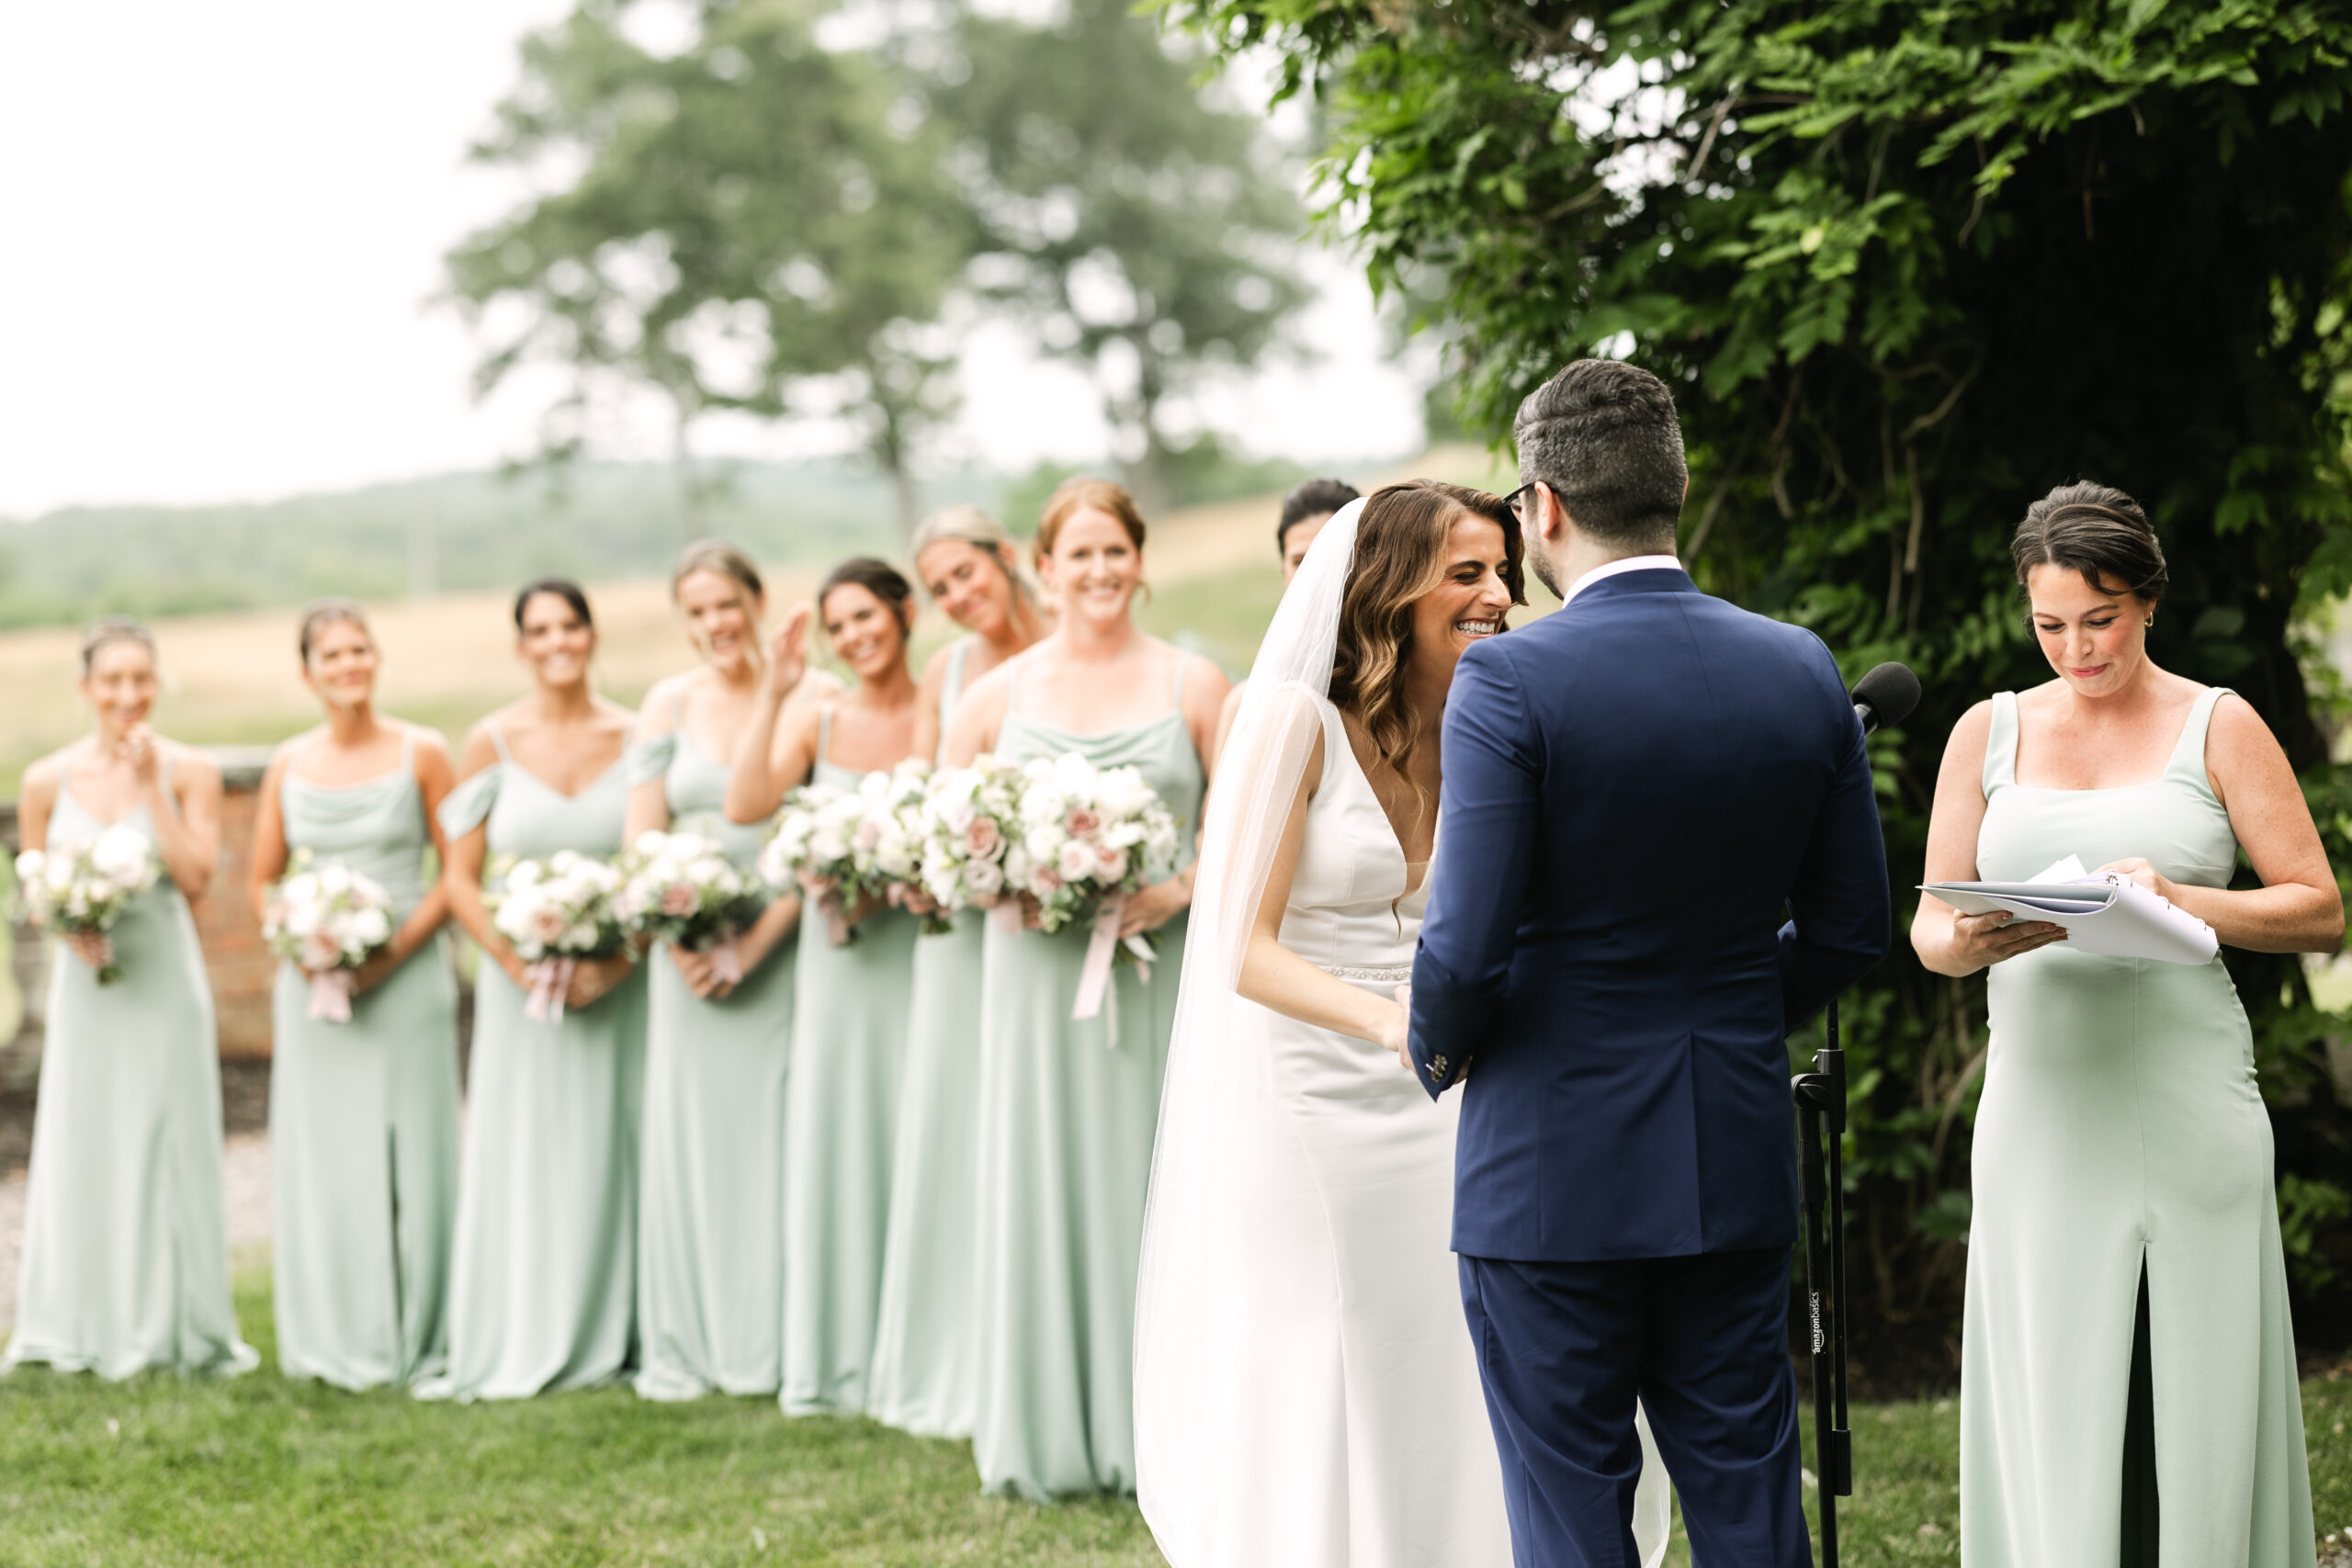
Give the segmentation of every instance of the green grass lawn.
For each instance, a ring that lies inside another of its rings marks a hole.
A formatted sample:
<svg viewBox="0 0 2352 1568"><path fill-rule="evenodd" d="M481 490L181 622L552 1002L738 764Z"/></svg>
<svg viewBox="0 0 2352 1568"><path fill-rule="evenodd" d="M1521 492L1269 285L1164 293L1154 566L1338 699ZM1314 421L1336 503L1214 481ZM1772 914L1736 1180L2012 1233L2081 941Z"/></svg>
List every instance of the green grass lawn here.
<svg viewBox="0 0 2352 1568"><path fill-rule="evenodd" d="M119 1385L28 1370L0 1383L0 1562L15 1565L345 1564L1154 1564L1160 1561L1132 1502L1095 1499L1048 1509L979 1496L966 1445L910 1438L864 1421L781 1418L768 1401L711 1399L686 1405L652 1405L616 1390L469 1407L418 1404L397 1393L352 1395L262 1372L220 1384L151 1376ZM1941 1400L1857 1411L1858 1494L1841 1506L1846 1563L1857 1565L1957 1562L1956 1403ZM2324 1529L2352 1523L2351 1378L2305 1383L2314 1487ZM241 1277L239 1309L248 1335L270 1361L267 1278L249 1270Z"/></svg>

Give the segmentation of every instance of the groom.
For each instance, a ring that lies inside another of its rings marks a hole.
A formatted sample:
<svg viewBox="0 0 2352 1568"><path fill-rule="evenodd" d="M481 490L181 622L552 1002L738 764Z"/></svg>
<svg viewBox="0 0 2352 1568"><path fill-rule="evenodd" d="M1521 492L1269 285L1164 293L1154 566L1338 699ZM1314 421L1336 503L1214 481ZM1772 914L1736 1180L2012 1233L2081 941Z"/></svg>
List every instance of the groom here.
<svg viewBox="0 0 2352 1568"><path fill-rule="evenodd" d="M1700 593L1672 552L1688 476L1675 405L1659 378L1623 362L1573 363L1524 400L1515 422L1521 488L1512 497L1532 568L1566 602L1557 614L1464 652L1445 710L1438 864L1409 992L1411 1065L1432 1097L1463 1082L1453 1243L1503 1474L1520 1568L1633 1564L1637 1396L1680 1496L1695 1562L1710 1568L1789 1568L1810 1563L1787 1322L1798 1201L1786 1038L1882 956L1889 942L1891 897L1861 731L1829 650L1813 634Z"/></svg>

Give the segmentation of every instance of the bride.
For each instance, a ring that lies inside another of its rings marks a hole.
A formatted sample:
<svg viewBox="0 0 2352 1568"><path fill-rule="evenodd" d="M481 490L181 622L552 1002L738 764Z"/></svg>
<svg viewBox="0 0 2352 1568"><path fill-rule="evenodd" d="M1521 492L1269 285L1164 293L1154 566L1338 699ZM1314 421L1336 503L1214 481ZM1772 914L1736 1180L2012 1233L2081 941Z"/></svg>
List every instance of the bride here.
<svg viewBox="0 0 2352 1568"><path fill-rule="evenodd" d="M1344 507L1316 540L1262 643L1209 808L1155 1156L1139 1288L1136 1400L1139 1500L1173 1568L1502 1568L1512 1560L1500 1475L1448 1246L1458 1096L1432 1102L1394 1055L1407 1025L1394 992L1408 982L1435 847L1439 724L1458 655L1523 601L1521 538L1503 500L1481 491L1416 479ZM1634 1523L1645 1564L1662 1560L1671 1505L1645 1424Z"/></svg>

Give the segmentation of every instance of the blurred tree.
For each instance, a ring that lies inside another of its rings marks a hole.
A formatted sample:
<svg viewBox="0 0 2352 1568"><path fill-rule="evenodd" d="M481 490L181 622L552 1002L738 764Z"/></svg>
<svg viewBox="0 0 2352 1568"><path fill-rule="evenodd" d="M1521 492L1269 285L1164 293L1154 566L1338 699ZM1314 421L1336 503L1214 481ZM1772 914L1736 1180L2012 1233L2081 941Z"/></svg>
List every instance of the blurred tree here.
<svg viewBox="0 0 2352 1568"><path fill-rule="evenodd" d="M542 444L551 455L577 453L600 395L610 388L653 388L670 400L684 514L700 511L689 433L707 410L737 409L764 415L819 414L850 421L894 484L906 525L920 513L912 455L924 432L952 412L944 356L925 333L968 254L973 227L944 167L945 144L901 79L876 55L819 47L816 6L794 0L706 0L688 47L660 56L631 41L623 25L629 0L583 0L570 17L524 42L522 77L474 157L546 178L551 188L460 244L447 258L451 292L489 344L476 374L485 391L529 362L553 362L571 370L570 393L549 411Z"/></svg>
<svg viewBox="0 0 2352 1568"><path fill-rule="evenodd" d="M958 165L986 239L972 276L983 291L1033 325L1044 350L1085 368L1097 385L1131 485L1148 510L1169 503L1171 494L1167 404L1218 367L1250 366L1282 341L1284 324L1306 296L1289 262L1303 215L1253 117L1204 99L1196 59L1135 13L1128 0L1065 0L1058 15L1043 23L959 8L931 67L933 100L966 140Z"/></svg>
<svg viewBox="0 0 2352 1568"><path fill-rule="evenodd" d="M1284 62L1281 92L1317 89L1332 115L1321 197L1360 232L1375 284L1434 268L1468 418L1499 442L1521 395L1580 352L1632 356L1679 389L1695 473L1682 552L1709 589L1819 630L1855 672L1885 657L1913 663L1928 693L1916 718L1875 745L1895 885L1918 881L1928 807L1943 742L1958 715L1990 692L2049 678L2022 626L2006 543L2025 505L2055 483L2086 477L2128 489L2146 502L2173 561L2173 587L2151 645L2165 666L2239 690L2264 716L2301 773L2339 867L2352 850L2352 789L2330 761L2325 722L2335 689L2309 633L2352 581L2352 506L2346 506L2352 276L2352 14L2303 0L1947 0L1936 6L1856 0L1167 0L1170 11L1230 55L1271 46ZM1954 1310L1968 1214L1967 1133L1985 1054L1984 985L1928 976L1901 943L1848 1007L1857 1066L1857 1280L1880 1318L1940 1328ZM2319 1040L2338 1023L2316 1012L2293 959L2231 952L2278 1134L2285 1212L2307 1309L2352 1255L2344 1224L2352 1122L2327 1087Z"/></svg>

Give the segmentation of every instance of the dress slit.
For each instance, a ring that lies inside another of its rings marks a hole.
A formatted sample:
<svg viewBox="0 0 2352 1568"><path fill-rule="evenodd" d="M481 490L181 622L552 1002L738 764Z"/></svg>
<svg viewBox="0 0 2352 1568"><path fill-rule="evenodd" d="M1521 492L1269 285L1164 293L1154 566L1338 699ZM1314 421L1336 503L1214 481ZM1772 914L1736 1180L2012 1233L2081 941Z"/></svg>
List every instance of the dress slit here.
<svg viewBox="0 0 2352 1568"><path fill-rule="evenodd" d="M2159 1562L2159 1495L2154 1415L2150 1290L2144 1249L2140 1269L2121 1458L2120 1568L2156 1568Z"/></svg>

